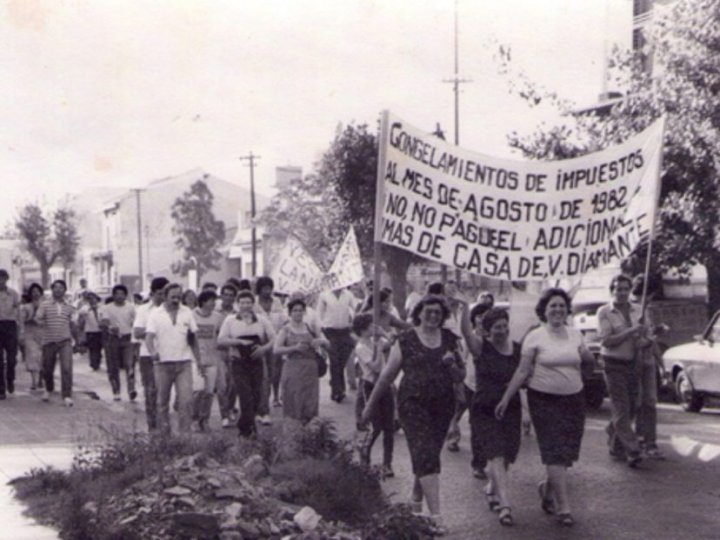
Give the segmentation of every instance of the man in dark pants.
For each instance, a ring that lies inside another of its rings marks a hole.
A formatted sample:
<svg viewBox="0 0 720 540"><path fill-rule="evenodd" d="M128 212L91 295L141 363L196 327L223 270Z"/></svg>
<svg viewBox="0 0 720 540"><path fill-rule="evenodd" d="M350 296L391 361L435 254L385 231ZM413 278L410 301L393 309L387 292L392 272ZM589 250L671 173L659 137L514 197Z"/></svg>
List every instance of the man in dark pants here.
<svg viewBox="0 0 720 540"><path fill-rule="evenodd" d="M607 428L609 451L611 456L617 459L626 460L630 467L637 467L641 459L639 442L632 425L636 412L639 388L637 365L639 352L651 343L645 338L646 328L640 321L641 311L639 306L632 305L629 301L633 281L627 276L617 275L611 282L610 289L614 300L597 311L599 337L601 341L601 354L604 364L605 376L610 399L611 421Z"/></svg>
<svg viewBox="0 0 720 540"><path fill-rule="evenodd" d="M226 317L221 326L217 341L218 345L227 347L229 351L231 370L240 400L241 413L236 425L242 437L252 437L256 432L256 417L261 414L260 403L263 396L264 370L264 359L273 346L274 332L272 325L267 318L257 316L253 310L255 301L254 296L250 291L242 291L237 295L238 315Z"/></svg>
<svg viewBox="0 0 720 540"><path fill-rule="evenodd" d="M15 370L18 350L19 314L20 299L19 294L8 286L9 274L5 269L0 269L0 399L6 399L6 394L14 394Z"/></svg>
<svg viewBox="0 0 720 540"><path fill-rule="evenodd" d="M162 276L152 279L150 291L150 301L138 308L133 326L133 338L140 344L139 355L139 364L142 386L143 384L147 424L149 431L155 431L157 427L157 389L153 369L153 359L145 343L147 319L151 311L161 306L164 300L163 288L170 282Z"/></svg>
<svg viewBox="0 0 720 540"><path fill-rule="evenodd" d="M330 343L329 355L330 359L330 374L331 398L338 403L344 400L346 392L345 369L355 345L351 332L351 326L354 315L355 298L347 289L342 288L331 292L325 292L320 295L318 302L318 312L323 332Z"/></svg>

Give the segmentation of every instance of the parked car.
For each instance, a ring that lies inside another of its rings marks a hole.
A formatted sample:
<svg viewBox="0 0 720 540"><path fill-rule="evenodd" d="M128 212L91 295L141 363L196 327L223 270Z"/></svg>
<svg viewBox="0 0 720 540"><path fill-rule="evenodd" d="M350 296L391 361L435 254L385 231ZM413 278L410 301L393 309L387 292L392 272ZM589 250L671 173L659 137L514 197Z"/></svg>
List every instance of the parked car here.
<svg viewBox="0 0 720 540"><path fill-rule="evenodd" d="M663 355L664 378L668 384L672 384L678 401L686 412L699 412L706 404L708 398L720 398L720 342L720 310L712 318L702 334L695 337L695 341L668 348Z"/></svg>

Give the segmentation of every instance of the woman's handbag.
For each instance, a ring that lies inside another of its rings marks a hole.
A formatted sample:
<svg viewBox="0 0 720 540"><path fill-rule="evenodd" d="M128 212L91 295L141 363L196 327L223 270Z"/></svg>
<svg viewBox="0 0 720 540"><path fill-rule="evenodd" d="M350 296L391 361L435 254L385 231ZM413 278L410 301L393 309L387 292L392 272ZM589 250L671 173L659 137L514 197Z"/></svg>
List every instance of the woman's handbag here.
<svg viewBox="0 0 720 540"><path fill-rule="evenodd" d="M315 351L315 359L317 364L318 372L318 377L321 378L327 373L328 365L327 360L324 353L322 352Z"/></svg>
<svg viewBox="0 0 720 540"><path fill-rule="evenodd" d="M314 350L314 354L315 360L317 364L318 377L321 378L327 373L328 368L328 364L327 359L324 352ZM315 339L318 338L306 322L306 327L311 336Z"/></svg>

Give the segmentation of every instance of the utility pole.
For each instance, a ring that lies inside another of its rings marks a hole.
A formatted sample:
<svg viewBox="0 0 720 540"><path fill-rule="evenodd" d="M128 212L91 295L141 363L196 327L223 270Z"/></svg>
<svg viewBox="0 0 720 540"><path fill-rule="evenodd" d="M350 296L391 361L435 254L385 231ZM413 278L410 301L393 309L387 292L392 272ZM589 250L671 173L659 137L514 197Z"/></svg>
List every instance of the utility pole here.
<svg viewBox="0 0 720 540"><path fill-rule="evenodd" d="M261 156L254 155L251 150L248 155L239 157L240 161L248 161L248 166L250 169L250 183L251 205L251 215L252 223L251 234L252 256L252 272L254 278L257 274L257 248L256 229L254 220L256 215L255 190L254 183L254 173L255 163Z"/></svg>
<svg viewBox="0 0 720 540"><path fill-rule="evenodd" d="M136 196L136 208L137 230L138 256L138 270L140 291L144 291L143 257L142 254L142 230L141 207L141 196L140 198L141 189L133 189Z"/></svg>
<svg viewBox="0 0 720 540"><path fill-rule="evenodd" d="M459 76L459 45L458 4L458 0L455 0L454 19L454 74L452 78L443 80L444 83L450 83L453 85L454 99L454 143L457 147L460 142L459 119L459 107L460 85L466 83L474 82L470 79L464 79ZM447 283L447 267L443 265L441 270L441 274L443 283ZM456 270L456 279L459 283L460 272Z"/></svg>

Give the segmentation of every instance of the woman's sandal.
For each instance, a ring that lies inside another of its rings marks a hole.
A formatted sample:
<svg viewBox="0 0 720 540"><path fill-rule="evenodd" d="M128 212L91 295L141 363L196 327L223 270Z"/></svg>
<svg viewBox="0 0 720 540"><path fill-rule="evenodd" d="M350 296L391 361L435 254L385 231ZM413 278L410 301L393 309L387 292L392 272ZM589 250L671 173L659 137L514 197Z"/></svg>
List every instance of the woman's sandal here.
<svg viewBox="0 0 720 540"><path fill-rule="evenodd" d="M500 503L497 499L494 493L485 489L484 492L488 506L489 510L494 512L498 512L500 508Z"/></svg>
<svg viewBox="0 0 720 540"><path fill-rule="evenodd" d="M569 527L573 526L575 522L572 516L569 512L561 513L557 514L556 518L558 524L565 527Z"/></svg>
<svg viewBox="0 0 720 540"><path fill-rule="evenodd" d="M513 520L510 507L499 507L499 521L501 525L506 526L510 526L514 525L514 520Z"/></svg>
<svg viewBox="0 0 720 540"><path fill-rule="evenodd" d="M555 513L555 504L553 498L550 496L548 496L548 487L546 481L541 481L538 486L538 492L541 499L541 508L546 514L551 515Z"/></svg>

